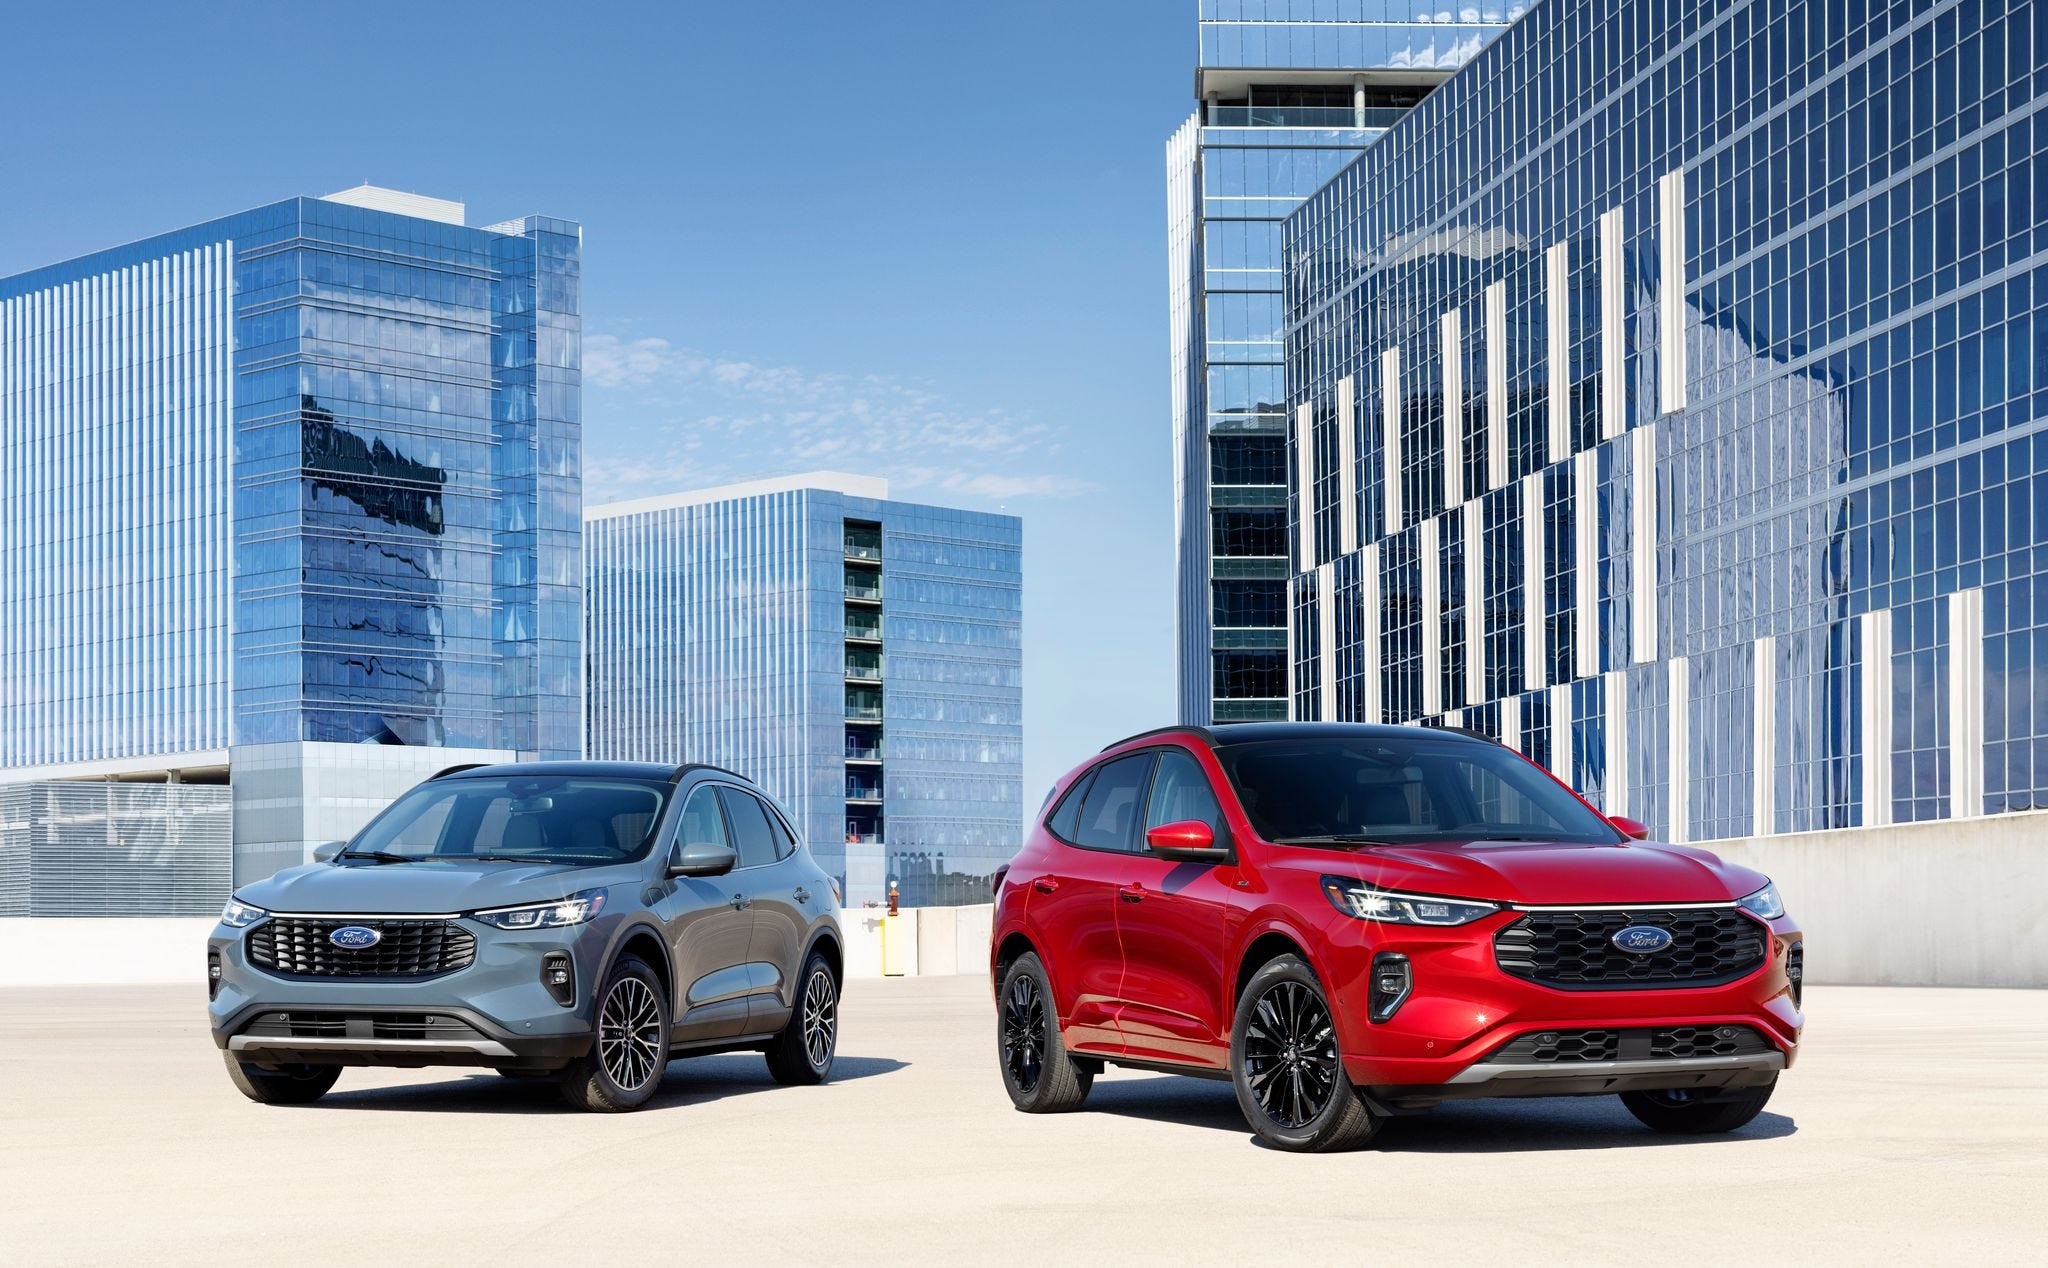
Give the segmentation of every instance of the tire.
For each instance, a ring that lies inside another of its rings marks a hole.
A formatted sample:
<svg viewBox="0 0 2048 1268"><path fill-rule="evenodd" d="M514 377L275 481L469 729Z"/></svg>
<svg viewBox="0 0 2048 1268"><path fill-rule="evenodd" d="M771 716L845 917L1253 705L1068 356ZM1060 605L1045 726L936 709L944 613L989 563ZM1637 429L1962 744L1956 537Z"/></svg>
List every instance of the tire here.
<svg viewBox="0 0 2048 1268"><path fill-rule="evenodd" d="M1766 1084L1724 1092L1711 1089L1681 1089L1619 1093L1622 1103L1641 1123L1660 1133L1696 1135L1731 1132L1748 1124L1763 1110L1775 1089L1776 1075Z"/></svg>
<svg viewBox="0 0 2048 1268"><path fill-rule="evenodd" d="M1239 999L1231 1035L1230 1071L1241 1111L1259 1139L1276 1148L1296 1152L1328 1152L1359 1148L1375 1136L1381 1121L1369 1111L1348 1080L1339 1054L1333 1015L1322 987L1307 963L1294 955L1284 955L1263 966L1249 981Z"/></svg>
<svg viewBox="0 0 2048 1268"><path fill-rule="evenodd" d="M669 1003L663 986L651 968L638 957L627 955L615 962L597 996L594 1018L595 1035L590 1050L569 1063L559 1077L562 1093L571 1106L593 1112L618 1112L636 1109L650 1099L661 1083L669 1055Z"/></svg>
<svg viewBox="0 0 2048 1268"><path fill-rule="evenodd" d="M776 1082L786 1085L817 1085L828 1079L836 1053L840 997L838 981L825 957L815 950L806 958L791 1016L783 1031L764 1049L769 1072Z"/></svg>
<svg viewBox="0 0 2048 1268"><path fill-rule="evenodd" d="M1037 954L1028 952L1012 963L1003 976L998 998L997 1021L998 1061L1006 1092L1017 1109L1027 1113L1059 1113L1079 1108L1089 1093L1099 1063L1083 1064L1068 1055L1063 1042L1047 976Z"/></svg>
<svg viewBox="0 0 2048 1268"><path fill-rule="evenodd" d="M340 1066L291 1065L272 1071L241 1061L231 1052L222 1052L231 1082L249 1099L262 1104L285 1105L309 1104L321 1098L335 1085L341 1071Z"/></svg>

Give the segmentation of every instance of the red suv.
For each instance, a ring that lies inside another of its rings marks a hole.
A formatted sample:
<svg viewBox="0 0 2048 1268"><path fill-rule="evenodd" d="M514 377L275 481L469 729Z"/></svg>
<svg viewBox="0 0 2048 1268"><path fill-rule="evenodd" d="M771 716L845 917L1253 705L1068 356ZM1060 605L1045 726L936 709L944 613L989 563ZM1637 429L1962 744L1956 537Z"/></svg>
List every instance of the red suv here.
<svg viewBox="0 0 2048 1268"><path fill-rule="evenodd" d="M1452 730L1276 722L1154 731L1115 744L1058 783L1028 844L998 880L993 960L1002 1079L1019 1110L1048 1113L1078 1107L1104 1063L1232 1080L1244 1114L1260 1138L1285 1149L1331 1150L1364 1144L1386 1117L1462 1097L1617 1094L1638 1120L1661 1132L1727 1132L1755 1118L1795 1055L1801 1028L1801 937L1767 878L1698 849L1643 842L1641 824L1604 817L1548 773L1500 744Z"/></svg>

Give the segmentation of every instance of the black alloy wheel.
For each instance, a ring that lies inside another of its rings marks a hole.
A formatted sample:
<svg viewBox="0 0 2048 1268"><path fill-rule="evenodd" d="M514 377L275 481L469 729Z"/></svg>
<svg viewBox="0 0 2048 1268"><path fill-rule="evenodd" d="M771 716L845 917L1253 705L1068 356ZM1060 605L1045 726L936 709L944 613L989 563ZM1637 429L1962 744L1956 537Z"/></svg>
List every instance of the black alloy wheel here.
<svg viewBox="0 0 2048 1268"><path fill-rule="evenodd" d="M1334 1025L1324 1003L1305 984L1283 979L1255 1001L1245 1043L1246 1077L1261 1107L1276 1124L1291 1130L1307 1126L1327 1107L1341 1077Z"/></svg>
<svg viewBox="0 0 2048 1268"><path fill-rule="evenodd" d="M1006 1092L1017 1109L1030 1113L1065 1112L1081 1106L1091 1088L1096 1065L1083 1064L1067 1054L1044 965L1035 953L1026 953L1006 967L998 988L997 1031L999 1064Z"/></svg>

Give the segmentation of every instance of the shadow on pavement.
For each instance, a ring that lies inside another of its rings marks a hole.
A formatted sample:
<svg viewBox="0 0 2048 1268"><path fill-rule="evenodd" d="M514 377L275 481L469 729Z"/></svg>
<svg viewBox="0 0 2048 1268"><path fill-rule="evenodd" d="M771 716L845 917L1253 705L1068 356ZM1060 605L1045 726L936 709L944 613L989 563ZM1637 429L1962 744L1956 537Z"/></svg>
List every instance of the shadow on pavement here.
<svg viewBox="0 0 2048 1268"><path fill-rule="evenodd" d="M1390 1119L1369 1148L1384 1152L1441 1153L1495 1153L1708 1145L1718 1142L1784 1138L1797 1132L1794 1119L1766 1111L1741 1130L1723 1135L1680 1136L1659 1134L1643 1126L1613 1097L1506 1098L1445 1104L1423 1115ZM1232 1132L1254 1143L1229 1083L1168 1075L1096 1082L1081 1112L1109 1114Z"/></svg>
<svg viewBox="0 0 2048 1268"><path fill-rule="evenodd" d="M306 1109L517 1114L578 1113L564 1102L552 1078L509 1078L488 1070L466 1071L445 1081L350 1090L347 1070L333 1092ZM720 1056L672 1059L660 1089L637 1113L712 1102L736 1095L769 1094L785 1090L770 1078L763 1059L757 1054L725 1054ZM889 1074L907 1068L907 1062L886 1058L839 1056L827 1085Z"/></svg>

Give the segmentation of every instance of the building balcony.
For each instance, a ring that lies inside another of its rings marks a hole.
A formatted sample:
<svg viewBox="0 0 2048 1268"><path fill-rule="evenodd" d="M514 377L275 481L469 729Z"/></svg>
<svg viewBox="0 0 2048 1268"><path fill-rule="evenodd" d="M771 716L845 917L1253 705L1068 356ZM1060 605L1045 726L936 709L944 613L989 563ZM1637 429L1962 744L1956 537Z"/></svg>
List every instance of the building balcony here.
<svg viewBox="0 0 2048 1268"><path fill-rule="evenodd" d="M847 844L883 844L882 836L879 832L867 831L857 828L849 828L845 840Z"/></svg>
<svg viewBox="0 0 2048 1268"><path fill-rule="evenodd" d="M882 557L880 546L863 544L848 541L845 545L844 552L846 560L854 562L880 562Z"/></svg>
<svg viewBox="0 0 2048 1268"><path fill-rule="evenodd" d="M865 781L849 780L846 789L846 800L850 802L880 802L882 798L882 786L878 783L870 783Z"/></svg>
<svg viewBox="0 0 2048 1268"><path fill-rule="evenodd" d="M1409 108L1293 105L1267 105L1233 106L1218 105L1209 107L1205 126L1214 127L1306 128L1360 128L1383 129L1392 127L1410 112Z"/></svg>
<svg viewBox="0 0 2048 1268"><path fill-rule="evenodd" d="M880 721L882 717L882 708L879 704L873 705L867 705L848 703L845 712L846 720L856 722Z"/></svg>
<svg viewBox="0 0 2048 1268"><path fill-rule="evenodd" d="M879 584L856 585L849 580L845 587L845 598L849 601L879 603L883 593Z"/></svg>
<svg viewBox="0 0 2048 1268"><path fill-rule="evenodd" d="M870 613L847 613L844 637L849 641L879 643L881 639L881 623L878 615Z"/></svg>

